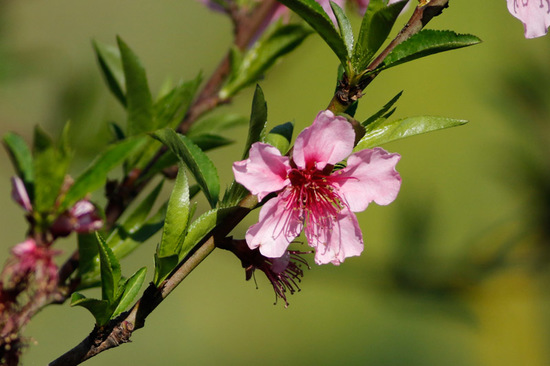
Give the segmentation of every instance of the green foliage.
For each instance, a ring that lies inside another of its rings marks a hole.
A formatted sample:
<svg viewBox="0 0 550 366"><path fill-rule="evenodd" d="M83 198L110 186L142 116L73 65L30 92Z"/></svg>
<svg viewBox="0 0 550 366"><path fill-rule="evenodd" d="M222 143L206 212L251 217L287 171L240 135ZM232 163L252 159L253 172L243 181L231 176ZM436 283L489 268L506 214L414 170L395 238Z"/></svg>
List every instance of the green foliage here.
<svg viewBox="0 0 550 366"><path fill-rule="evenodd" d="M245 117L238 114L231 113L213 114L211 113L198 120L191 126L186 135L187 136L192 139L203 134L216 134L231 128L236 127L243 126L247 124L249 120Z"/></svg>
<svg viewBox="0 0 550 366"><path fill-rule="evenodd" d="M124 89L125 81L120 52L118 48L110 45L104 44L95 40L93 42L93 46L101 71L109 89L122 105L126 107L126 98Z"/></svg>
<svg viewBox="0 0 550 366"><path fill-rule="evenodd" d="M161 241L157 248L155 259L155 273L154 284L159 285L174 268L178 262L178 255L183 244L189 221L190 214L189 187L186 175L183 168L183 164L180 164L178 173L173 190L170 197Z"/></svg>
<svg viewBox="0 0 550 366"><path fill-rule="evenodd" d="M17 175L23 180L28 192L32 192L32 184L34 180L34 175L32 158L32 154L28 146L25 142L22 137L9 131L4 137L3 140L4 145L9 155Z"/></svg>
<svg viewBox="0 0 550 366"><path fill-rule="evenodd" d="M386 5L386 1L382 0L371 0L362 21L359 33L353 52L352 64L356 72L360 73L365 69L375 54L387 38L397 18L406 4L406 0L395 3L390 5Z"/></svg>
<svg viewBox="0 0 550 366"><path fill-rule="evenodd" d="M181 82L158 100L154 104L153 110L155 119L157 123L156 129L167 127L176 128L183 118L188 110L199 87L203 76L199 74L195 79L185 82Z"/></svg>
<svg viewBox="0 0 550 366"><path fill-rule="evenodd" d="M392 109L392 108L402 95L403 91L401 91L395 96L378 111L361 124L366 127L370 124L375 122L381 119L386 119L390 117L393 113L395 110L395 108Z"/></svg>
<svg viewBox="0 0 550 366"><path fill-rule="evenodd" d="M383 63L377 70L388 68L423 57L437 53L460 48L477 44L481 42L479 38L473 35L467 34L458 34L452 31L443 31L424 29L396 47L385 59Z"/></svg>
<svg viewBox="0 0 550 366"><path fill-rule="evenodd" d="M242 89L258 81L269 68L281 57L295 49L312 31L299 24L289 24L287 25L277 25L273 31L269 32L259 40L241 57L236 49L233 51L231 62L232 71L225 85L220 92L220 98L225 99L230 98Z"/></svg>
<svg viewBox="0 0 550 366"><path fill-rule="evenodd" d="M321 37L333 51L343 65L347 65L348 55L346 44L334 26L331 20L321 6L314 0L280 0L279 2L283 4L295 12L307 22Z"/></svg>
<svg viewBox="0 0 550 366"><path fill-rule="evenodd" d="M403 138L437 130L462 125L468 121L442 117L424 116L411 117L393 121L388 121L382 118L366 126L366 133L354 149L356 151L381 145L388 142Z"/></svg>
<svg viewBox="0 0 550 366"><path fill-rule="evenodd" d="M203 191L212 208L216 206L219 196L220 186L217 171L213 163L204 152L187 137L179 134L169 128L155 131L152 136L166 145L177 158L185 164Z"/></svg>
<svg viewBox="0 0 550 366"><path fill-rule="evenodd" d="M265 126L267 122L267 104L261 87L257 84L253 98L248 132L248 136L247 141L245 145L243 155L243 159L247 159L251 145L256 142L260 141L263 134L265 130Z"/></svg>
<svg viewBox="0 0 550 366"><path fill-rule="evenodd" d="M76 292L72 294L71 301L71 306L81 306L87 309L91 312L99 326L105 325L111 319L115 317L125 310L131 303L137 295L145 279L146 270L145 266L139 270L126 281L121 280L121 270L120 265L116 257L103 238L98 234L96 234L97 251L99 254L101 277L102 299L87 298L83 295Z"/></svg>
<svg viewBox="0 0 550 366"><path fill-rule="evenodd" d="M68 126L67 124L57 145L51 139L38 125L35 129L33 151L34 193L33 208L35 212L38 226L43 228L47 227L49 220L54 218L47 215L53 211L66 175L68 167L72 157L68 147L67 135L68 131Z"/></svg>
<svg viewBox="0 0 550 366"><path fill-rule="evenodd" d="M353 30L349 20L342 9L335 3L331 1L330 5L336 18L339 29L340 34L344 43L346 47L347 53L347 60L351 59L353 53L354 43L354 39Z"/></svg>
<svg viewBox="0 0 550 366"><path fill-rule="evenodd" d="M140 137L127 139L115 144L108 146L91 164L75 181L68 191L61 205L61 210L69 208L77 201L81 199L87 194L99 188L105 184L109 172L123 163L128 157L141 149L145 145L146 137Z"/></svg>
<svg viewBox="0 0 550 366"><path fill-rule="evenodd" d="M268 133L264 139L264 142L273 146L277 148L281 153L283 155L287 153L290 147L294 126L292 122L286 122L286 123L276 126Z"/></svg>
<svg viewBox="0 0 550 366"><path fill-rule="evenodd" d="M139 59L120 37L117 37L117 41L120 52L125 79L126 93L126 107L128 115L127 120L127 135L132 136L141 133L155 130L157 127L157 123L154 118L153 111L153 103L150 91L148 85L145 71Z"/></svg>

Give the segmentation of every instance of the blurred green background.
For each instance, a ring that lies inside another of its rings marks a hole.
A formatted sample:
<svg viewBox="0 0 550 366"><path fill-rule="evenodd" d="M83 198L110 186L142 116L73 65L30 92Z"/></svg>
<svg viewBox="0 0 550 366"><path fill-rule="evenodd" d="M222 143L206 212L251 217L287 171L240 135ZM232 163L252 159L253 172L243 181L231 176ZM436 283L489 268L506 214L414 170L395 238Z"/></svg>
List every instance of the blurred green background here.
<svg viewBox="0 0 550 366"><path fill-rule="evenodd" d="M148 319L145 328L135 333L131 343L87 361L87 365L150 364L221 365L550 365L550 327L549 268L550 166L550 37L524 40L522 24L508 13L505 1L451 1L451 6L429 26L478 35L484 44L431 57L385 72L367 89L356 116L364 119L401 90L405 91L394 116L437 115L470 120L468 125L387 144L386 149L403 155L398 167L404 181L397 201L386 208L373 205L359 216L366 243L362 257L350 258L340 267L312 265L301 283L302 292L289 297L290 307L273 306L274 294L268 282L259 273L258 286L246 281L239 261L227 252L215 251ZM231 40L230 22L194 1L134 1L0 0L0 134L13 130L30 141L33 125L40 124L55 136L67 119L73 121L73 146L79 155L73 170L77 174L105 143L108 121L124 122L123 112L104 85L92 51L91 39L112 43L119 34L140 57L147 70L152 91L158 90L166 79L191 79L201 70L208 76L223 56ZM328 102L334 87L337 60L317 36L313 36L272 71L261 84L267 99L271 125L293 120L301 131ZM49 307L36 316L24 333L33 339L23 359L25 365L44 365L81 341L92 330L93 318L83 309L65 305ZM26 228L22 210L10 199L9 177L14 174L5 152L0 162L0 197L3 239L0 243L0 259L3 263L11 246L23 240ZM241 157L239 144L211 153L225 185L231 180L231 163ZM121 263L126 276L145 264L152 273L154 241ZM248 115L252 91L246 90L227 109ZM66 256L73 251L74 238L58 243ZM253 214L234 233L239 238L255 219ZM232 137L240 139L245 131L237 130Z"/></svg>

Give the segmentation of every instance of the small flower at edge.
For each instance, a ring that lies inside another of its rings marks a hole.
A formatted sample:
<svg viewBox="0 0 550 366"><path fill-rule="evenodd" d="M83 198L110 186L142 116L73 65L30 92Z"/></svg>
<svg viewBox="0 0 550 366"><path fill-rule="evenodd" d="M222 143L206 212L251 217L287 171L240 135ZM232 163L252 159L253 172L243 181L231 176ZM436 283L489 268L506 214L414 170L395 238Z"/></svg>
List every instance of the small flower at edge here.
<svg viewBox="0 0 550 366"><path fill-rule="evenodd" d="M80 200L74 204L72 208L60 215L53 224L49 230L56 236L61 237L69 235L72 231L76 231L78 233L89 233L100 229L103 225L102 220L97 213L96 207L89 200Z"/></svg>
<svg viewBox="0 0 550 366"><path fill-rule="evenodd" d="M372 200L381 205L387 205L396 198L401 184L401 179L395 167L400 158L399 154L391 154L380 148L363 150L351 155L355 138L353 128L345 118L335 116L331 111L321 111L312 125L301 132L295 142L292 159L281 155L277 149L264 143L256 143L252 145L248 159L234 163L233 168L236 181L244 186L261 201L268 194L276 192L277 196L266 202L260 210L259 222L248 229L245 239L251 249L259 248L262 255L272 258L283 257L288 246L303 230L309 245L316 249L315 260L317 264L341 264L346 257L359 255L363 249L363 238L354 212L364 211ZM334 164L348 158L346 168L333 172Z"/></svg>
<svg viewBox="0 0 550 366"><path fill-rule="evenodd" d="M507 0L508 9L511 14L522 22L524 26L524 34L525 38L535 38L547 34L550 23L550 0Z"/></svg>

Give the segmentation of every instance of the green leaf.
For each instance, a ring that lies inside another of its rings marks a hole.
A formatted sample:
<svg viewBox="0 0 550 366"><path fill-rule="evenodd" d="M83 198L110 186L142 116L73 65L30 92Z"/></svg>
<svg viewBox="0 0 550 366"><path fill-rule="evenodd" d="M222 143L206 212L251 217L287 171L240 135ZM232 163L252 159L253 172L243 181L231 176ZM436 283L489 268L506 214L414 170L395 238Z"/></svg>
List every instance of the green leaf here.
<svg viewBox="0 0 550 366"><path fill-rule="evenodd" d="M120 314L128 308L131 304L139 292L144 282L147 270L146 267L142 267L127 280L122 287L123 291L120 299L118 304L109 318L114 318Z"/></svg>
<svg viewBox="0 0 550 366"><path fill-rule="evenodd" d="M126 89L126 97L128 118L127 123L127 134L131 136L156 129L156 123L153 117L153 106L152 97L148 85L145 71L139 59L119 36L117 40L121 56L122 64L124 72Z"/></svg>
<svg viewBox="0 0 550 366"><path fill-rule="evenodd" d="M97 325L100 326L105 325L109 320L111 315L110 304L107 300L102 300L87 298L83 295L76 292L72 294L70 306L72 307L76 306L80 306L85 308L90 311L96 320Z"/></svg>
<svg viewBox="0 0 550 366"><path fill-rule="evenodd" d="M390 110L402 95L403 91L401 91L395 96L378 111L366 120L367 121L362 122L362 125L366 127L367 126L372 123L382 118L386 119L393 114L394 109L390 111Z"/></svg>
<svg viewBox="0 0 550 366"><path fill-rule="evenodd" d="M203 191L211 206L215 207L219 197L219 192L220 188L218 175L215 166L205 153L186 136L180 135L170 129L163 129L154 132L152 136L160 141L164 144L177 156L179 160L185 164Z"/></svg>
<svg viewBox="0 0 550 366"><path fill-rule="evenodd" d="M38 125L35 129L34 140L34 149L33 153L34 157L33 164L34 178L34 196L33 207L36 212L41 213L45 213L51 211L54 207L64 181L71 158L71 156L66 149L55 146L52 140Z"/></svg>
<svg viewBox="0 0 550 366"><path fill-rule="evenodd" d="M90 233L88 234L78 234L77 239L78 251L79 255L78 260L78 277L82 279L84 277L88 274L92 272L97 272L99 260L98 259L98 248L96 234L94 233Z"/></svg>
<svg viewBox="0 0 550 366"><path fill-rule="evenodd" d="M123 106L126 106L126 99L124 89L125 81L120 52L116 47L99 42L94 40L92 43L99 65L108 87L113 94Z"/></svg>
<svg viewBox="0 0 550 366"><path fill-rule="evenodd" d="M387 38L397 18L408 1L404 0L387 6L385 0L371 0L362 21L358 37L354 49L352 62L355 70L359 72L363 71L369 63L375 54Z"/></svg>
<svg viewBox="0 0 550 366"><path fill-rule="evenodd" d="M176 128L177 126L184 117L190 106L201 82L201 74L193 80L179 84L155 103L154 106L154 113L157 124L156 128L162 128L167 127Z"/></svg>
<svg viewBox="0 0 550 366"><path fill-rule="evenodd" d="M111 145L93 161L91 165L77 178L67 193L61 206L61 210L69 208L72 204L81 199L87 194L103 186L106 182L108 172L120 165L125 161L127 157L139 150L146 142L146 137L133 138Z"/></svg>
<svg viewBox="0 0 550 366"><path fill-rule="evenodd" d="M21 178L27 187L27 191L31 191L32 184L34 177L33 165L31 152L28 146L25 142L22 137L9 131L4 137L3 140L4 145L9 155L17 175Z"/></svg>
<svg viewBox="0 0 550 366"><path fill-rule="evenodd" d="M249 120L245 117L238 114L226 113L221 114L217 113L218 114L208 114L207 116L200 119L192 125L186 135L187 136L193 139L194 136L208 134L216 134L231 128L246 125Z"/></svg>
<svg viewBox="0 0 550 366"><path fill-rule="evenodd" d="M366 127L366 134L357 145L354 150L357 151L378 146L391 141L441 129L448 128L465 124L468 121L442 117L424 116L411 117L394 121L389 121L382 119L377 122L371 124Z"/></svg>
<svg viewBox="0 0 550 366"><path fill-rule="evenodd" d="M343 65L346 65L348 60L348 55L346 46L344 41L334 26L331 20L320 5L314 0L280 0L278 1L295 12L307 22L321 37L333 51L339 59Z"/></svg>
<svg viewBox="0 0 550 366"><path fill-rule="evenodd" d="M349 20L340 6L332 1L330 1L330 5L336 18L338 24L339 30L347 50L347 58L351 59L353 54L354 40L353 30Z"/></svg>
<svg viewBox="0 0 550 366"><path fill-rule="evenodd" d="M187 178L182 164L180 164L178 173L173 190L170 197L167 210L163 232L160 244L157 248L156 255L156 263L155 282L157 285L164 280L165 276L174 268L174 261L171 257L176 256L176 259L181 248L183 243L189 222L190 205L189 198L189 188ZM179 262L176 260L175 265Z"/></svg>
<svg viewBox="0 0 550 366"><path fill-rule="evenodd" d="M206 151L211 150L215 148L222 147L234 143L234 141L218 135L208 134L203 134L199 135L195 135L189 138L191 141L199 147L202 151Z"/></svg>
<svg viewBox="0 0 550 366"><path fill-rule="evenodd" d="M293 130L294 126L292 122L286 122L286 123L276 126L268 133L264 140L264 142L271 145L275 147L284 155L288 152L292 138Z"/></svg>
<svg viewBox="0 0 550 366"><path fill-rule="evenodd" d="M260 141L266 125L267 121L267 106L263 92L260 86L257 84L253 98L251 112L248 134L248 136L243 155L243 159L247 159L251 145L256 142Z"/></svg>
<svg viewBox="0 0 550 366"><path fill-rule="evenodd" d="M242 60L238 66L231 74L226 84L220 92L221 99L228 99L244 88L258 81L269 68L281 57L295 49L312 32L301 24L290 24L277 27L275 31L268 33L267 37L261 39L255 43L254 47L247 51ZM233 57L233 62L237 62L236 57Z"/></svg>
<svg viewBox="0 0 550 366"><path fill-rule="evenodd" d="M96 232L98 250L99 254L100 264L102 295L102 300L106 300L110 303L113 303L118 294L118 286L121 276L121 270L119 262L112 251L101 236Z"/></svg>
<svg viewBox="0 0 550 366"><path fill-rule="evenodd" d="M437 53L469 46L477 44L481 42L479 38L473 35L467 34L458 34L452 31L444 31L424 29L396 47L385 59L383 63L377 70L381 69L385 69L407 62L423 57Z"/></svg>

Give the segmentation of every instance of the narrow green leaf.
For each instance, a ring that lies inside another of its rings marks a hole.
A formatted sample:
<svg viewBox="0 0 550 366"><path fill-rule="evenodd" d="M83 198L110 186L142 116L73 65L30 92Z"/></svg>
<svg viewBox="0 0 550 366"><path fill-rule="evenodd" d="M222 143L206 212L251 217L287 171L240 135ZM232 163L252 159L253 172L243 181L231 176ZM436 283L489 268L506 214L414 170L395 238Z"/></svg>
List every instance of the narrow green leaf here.
<svg viewBox="0 0 550 366"><path fill-rule="evenodd" d="M152 136L160 141L164 144L177 156L179 160L185 164L203 191L211 206L215 207L219 197L219 192L220 188L218 175L215 166L205 153L186 136L180 135L170 129L162 129L153 133Z"/></svg>
<svg viewBox="0 0 550 366"><path fill-rule="evenodd" d="M154 257L155 259L155 273L153 283L158 286L161 284L172 271L178 265L179 261L178 255L174 255L166 257L158 257L156 253Z"/></svg>
<svg viewBox="0 0 550 366"><path fill-rule="evenodd" d="M230 76L226 84L220 92L220 98L226 99L231 97L244 88L257 82L270 67L281 57L295 49L311 32L308 28L299 24L290 24L280 26L266 36L255 43L254 47L247 51L238 67Z"/></svg>
<svg viewBox="0 0 550 366"><path fill-rule="evenodd" d="M123 130L119 125L114 122L109 122L108 124L111 132L115 141L121 141L125 139L126 138L125 134Z"/></svg>
<svg viewBox="0 0 550 366"><path fill-rule="evenodd" d="M249 127L248 136L243 155L243 159L246 159L248 156L250 148L252 144L261 140L261 137L265 129L265 126L267 122L267 104L261 87L257 84L253 98L251 112Z"/></svg>
<svg viewBox="0 0 550 366"><path fill-rule="evenodd" d="M102 289L102 300L106 300L110 303L112 303L116 297L121 276L121 270L119 262L112 251L101 236L96 232L97 243L100 262L101 281Z"/></svg>
<svg viewBox="0 0 550 366"><path fill-rule="evenodd" d="M190 137L191 141L199 147L202 151L206 151L225 146L234 143L234 141L218 135L208 134L202 134L200 135L195 135L192 137Z"/></svg>
<svg viewBox="0 0 550 366"><path fill-rule="evenodd" d="M200 119L192 125L186 135L191 138L197 135L210 134L216 134L234 127L244 126L249 122L248 118L238 114L228 113L218 114L208 114L207 116Z"/></svg>
<svg viewBox="0 0 550 366"><path fill-rule="evenodd" d="M140 137L138 138L133 138L111 145L93 161L91 165L77 178L67 193L61 206L61 210L69 208L74 203L85 196L86 194L99 188L105 184L108 172L115 168L124 162L126 158L140 149L146 142L146 137Z"/></svg>
<svg viewBox="0 0 550 366"><path fill-rule="evenodd" d="M122 105L126 107L126 99L124 90L125 80L120 53L118 48L94 40L92 43L101 70L109 89Z"/></svg>
<svg viewBox="0 0 550 366"><path fill-rule="evenodd" d="M9 132L4 136L3 141L4 145L9 155L17 175L23 180L29 192L34 179L34 175L31 151L21 136L11 132Z"/></svg>
<svg viewBox="0 0 550 366"><path fill-rule="evenodd" d="M114 318L120 314L124 311L130 306L142 287L147 271L146 267L142 267L127 280L122 287L123 291L121 297L117 306L114 310L110 317L110 318Z"/></svg>
<svg viewBox="0 0 550 366"><path fill-rule="evenodd" d="M387 38L397 18L406 4L408 0L403 0L387 6L385 0L371 0L362 21L358 37L354 49L352 62L356 71L360 72L364 70L375 54Z"/></svg>
<svg viewBox="0 0 550 366"><path fill-rule="evenodd" d="M85 308L91 312L95 319L98 326L104 325L109 321L111 314L110 305L107 300L102 300L87 298L83 295L76 292L72 294L70 306L72 307L76 306L80 306Z"/></svg>
<svg viewBox="0 0 550 366"><path fill-rule="evenodd" d="M156 262L155 283L159 284L174 267L174 263L173 259L166 259L175 256L177 257L183 243L189 222L190 207L189 194L189 187L186 175L182 164L180 164L174 187L169 200L162 237L156 252ZM179 262L176 259L175 265Z"/></svg>
<svg viewBox="0 0 550 366"><path fill-rule="evenodd" d="M89 234L78 234L77 241L78 251L79 255L78 264L78 277L81 278L92 272L97 272L99 260L98 259L98 253L97 239L95 234L91 233Z"/></svg>
<svg viewBox="0 0 550 366"><path fill-rule="evenodd" d="M288 152L292 138L293 130L294 126L292 122L286 122L286 123L276 126L268 133L264 140L264 142L271 145L275 147L284 155Z"/></svg>
<svg viewBox="0 0 550 366"><path fill-rule="evenodd" d="M467 121L442 117L424 116L418 116L392 121L391 122L383 119L378 122L370 124L366 128L366 133L354 150L357 151L378 146L391 141L420 134L461 125L467 123Z"/></svg>
<svg viewBox="0 0 550 366"><path fill-rule="evenodd" d="M196 78L190 81L180 83L160 99L154 104L154 113L157 123L156 128L162 128L167 127L176 128L184 117L190 106L201 82L202 76L199 74Z"/></svg>
<svg viewBox="0 0 550 366"><path fill-rule="evenodd" d="M385 59L379 69L385 69L407 62L423 57L437 53L469 46L477 44L481 42L479 38L473 35L467 34L458 34L452 31L444 31L424 29L396 47Z"/></svg>
<svg viewBox="0 0 550 366"><path fill-rule="evenodd" d="M63 148L61 149L54 145L53 141L38 125L35 129L34 140L34 149L33 153L34 157L33 164L34 178L34 196L33 207L36 212L41 213L45 213L51 211L55 204L65 177L72 156Z"/></svg>
<svg viewBox="0 0 550 366"><path fill-rule="evenodd" d="M156 123L153 117L153 106L152 97L148 85L145 71L139 59L120 37L116 37L120 52L125 79L127 110L128 115L127 126L127 134L131 136L141 133L151 131L156 129Z"/></svg>
<svg viewBox="0 0 550 366"><path fill-rule="evenodd" d="M321 37L333 51L339 59L343 65L346 65L348 60L348 55L346 46L344 41L335 28L331 20L320 5L314 0L280 0L278 1L295 12L307 22Z"/></svg>
<svg viewBox="0 0 550 366"><path fill-rule="evenodd" d="M347 53L347 58L350 59L352 58L354 43L354 39L353 30L349 20L340 6L332 1L330 1L330 5L336 18L341 36L343 41L346 47Z"/></svg>
<svg viewBox="0 0 550 366"><path fill-rule="evenodd" d="M403 92L404 91L401 91L395 96L378 111L361 124L365 127L381 118L386 118L386 119L392 114L388 115L388 111L391 109L401 96Z"/></svg>

